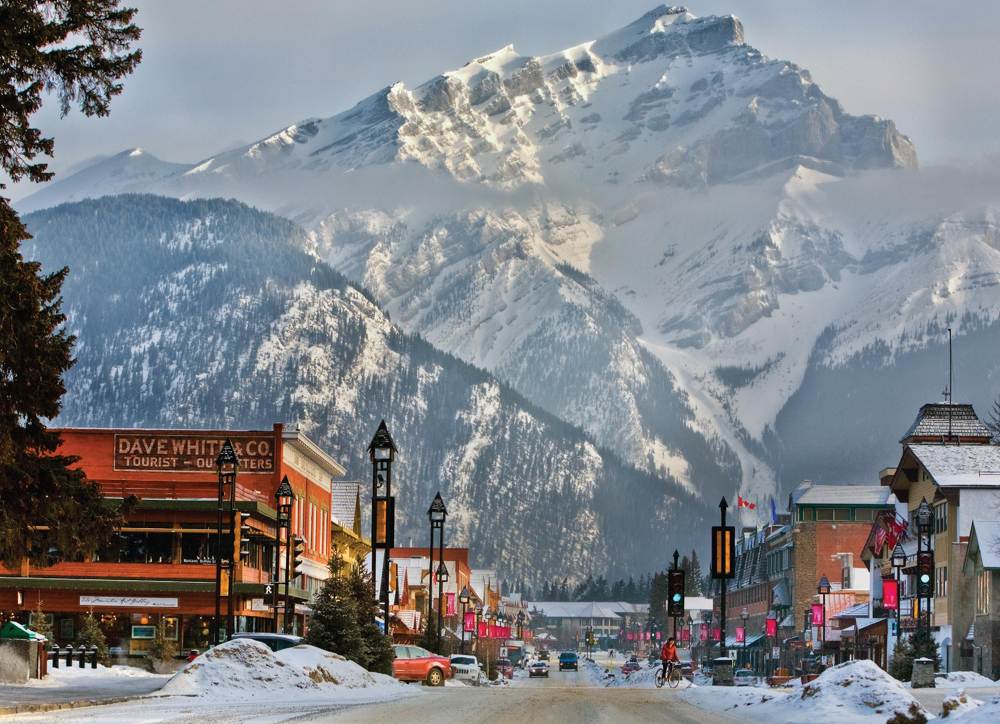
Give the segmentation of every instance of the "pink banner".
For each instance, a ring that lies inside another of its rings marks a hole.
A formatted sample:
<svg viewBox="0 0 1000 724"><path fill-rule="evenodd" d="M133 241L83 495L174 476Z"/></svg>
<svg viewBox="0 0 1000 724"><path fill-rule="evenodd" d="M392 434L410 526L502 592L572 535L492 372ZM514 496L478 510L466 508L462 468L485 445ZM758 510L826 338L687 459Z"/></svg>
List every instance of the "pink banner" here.
<svg viewBox="0 0 1000 724"><path fill-rule="evenodd" d="M480 638L488 638L488 624L484 622L480 622L478 625L478 629L477 636Z"/></svg>
<svg viewBox="0 0 1000 724"><path fill-rule="evenodd" d="M737 626L735 630L735 641L738 643L743 643L746 641L745 628L742 626Z"/></svg>
<svg viewBox="0 0 1000 724"><path fill-rule="evenodd" d="M655 634L655 637L657 641L661 640L661 632L657 631Z"/></svg>
<svg viewBox="0 0 1000 724"><path fill-rule="evenodd" d="M708 641L708 624L704 623L700 625L699 638L700 641Z"/></svg>
<svg viewBox="0 0 1000 724"><path fill-rule="evenodd" d="M720 641L721 639L721 628L717 627L713 629L712 636L714 641Z"/></svg>
<svg viewBox="0 0 1000 724"><path fill-rule="evenodd" d="M899 604L898 591L898 581L889 579L891 580L882 580L883 607L890 610L896 610Z"/></svg>
<svg viewBox="0 0 1000 724"><path fill-rule="evenodd" d="M777 637L777 620L774 618L768 618L766 621L766 635L770 637Z"/></svg>
<svg viewBox="0 0 1000 724"><path fill-rule="evenodd" d="M689 642L691 634L690 629L686 628L682 628L679 634L680 640L682 642Z"/></svg>
<svg viewBox="0 0 1000 724"><path fill-rule="evenodd" d="M821 603L815 603L811 605L812 617L812 626L823 626L824 622L823 620L824 608Z"/></svg>
<svg viewBox="0 0 1000 724"><path fill-rule="evenodd" d="M456 594L452 592L445 594L446 598L446 616L452 616L457 613L456 606Z"/></svg>
<svg viewBox="0 0 1000 724"><path fill-rule="evenodd" d="M474 632L476 628L476 618L474 612L466 612L464 618L464 622L463 627L465 632Z"/></svg>

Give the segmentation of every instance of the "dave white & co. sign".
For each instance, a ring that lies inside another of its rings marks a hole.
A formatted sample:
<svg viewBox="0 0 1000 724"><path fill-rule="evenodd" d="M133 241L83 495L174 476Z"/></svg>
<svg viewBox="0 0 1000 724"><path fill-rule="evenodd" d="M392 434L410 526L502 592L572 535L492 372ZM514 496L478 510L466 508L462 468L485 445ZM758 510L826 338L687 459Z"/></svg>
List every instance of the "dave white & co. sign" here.
<svg viewBox="0 0 1000 724"><path fill-rule="evenodd" d="M139 597L117 596L92 596L80 595L80 607L113 607L136 608L178 608L178 598L162 597Z"/></svg>
<svg viewBox="0 0 1000 724"><path fill-rule="evenodd" d="M137 432L136 433L115 433L114 469L121 471L212 472L216 470L216 459L227 436L232 443L238 459L240 472L261 473L272 473L275 468L274 438L268 434L244 434L236 433L225 436L209 434L176 434Z"/></svg>

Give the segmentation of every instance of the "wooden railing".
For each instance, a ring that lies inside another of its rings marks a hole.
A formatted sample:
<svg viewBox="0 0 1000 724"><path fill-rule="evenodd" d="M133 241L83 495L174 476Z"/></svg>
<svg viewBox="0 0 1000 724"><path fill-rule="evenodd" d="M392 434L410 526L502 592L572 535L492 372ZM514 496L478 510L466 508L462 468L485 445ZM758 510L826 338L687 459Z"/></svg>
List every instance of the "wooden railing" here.
<svg viewBox="0 0 1000 724"><path fill-rule="evenodd" d="M217 497L218 490L216 483L200 482L150 481L99 481L101 491L106 497L123 498L131 495L141 499L209 499L214 501ZM266 496L256 489L246 487L237 483L236 490L236 500L264 502Z"/></svg>

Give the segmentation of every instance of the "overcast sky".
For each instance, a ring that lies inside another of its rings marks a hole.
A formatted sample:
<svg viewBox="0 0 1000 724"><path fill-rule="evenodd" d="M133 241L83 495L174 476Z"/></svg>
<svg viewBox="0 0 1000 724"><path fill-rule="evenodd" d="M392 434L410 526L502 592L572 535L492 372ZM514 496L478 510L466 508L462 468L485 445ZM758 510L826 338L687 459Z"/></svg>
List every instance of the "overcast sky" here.
<svg viewBox="0 0 1000 724"><path fill-rule="evenodd" d="M192 162L239 143L250 142L308 116L330 116L397 79L413 85L511 42L521 54L543 54L574 45L625 25L656 5L652 0L583 1L575 0L300 0L285 2L270 0L151 0L138 3L144 60L113 105L110 118L85 120L77 112L60 121L53 101L36 117L44 132L56 136L56 156L52 168L60 172L85 159L139 145L165 160ZM789 59L810 70L822 89L855 114L873 113L891 118L914 140L923 165L1000 155L1000 84L997 80L1000 2L981 0L958 3L909 0L706 0L687 6L698 15L734 13L744 21L747 41L768 56ZM36 189L22 185L7 190L16 198Z"/></svg>

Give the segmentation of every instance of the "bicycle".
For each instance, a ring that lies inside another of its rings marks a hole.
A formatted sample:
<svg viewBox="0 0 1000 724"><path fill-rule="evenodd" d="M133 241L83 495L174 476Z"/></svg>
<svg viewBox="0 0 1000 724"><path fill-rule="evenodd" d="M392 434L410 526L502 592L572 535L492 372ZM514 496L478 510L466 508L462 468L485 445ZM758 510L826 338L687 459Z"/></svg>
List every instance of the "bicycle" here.
<svg viewBox="0 0 1000 724"><path fill-rule="evenodd" d="M668 683L670 688L677 688L681 680L682 676L680 668L676 665L671 663L669 666L669 674L665 677L661 666L655 674L655 684L657 688L662 688L664 683Z"/></svg>

